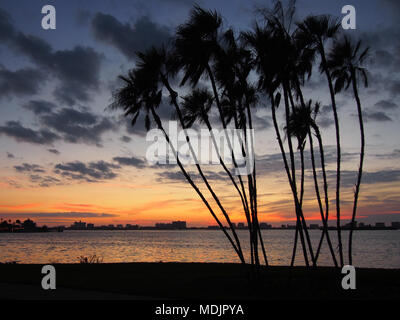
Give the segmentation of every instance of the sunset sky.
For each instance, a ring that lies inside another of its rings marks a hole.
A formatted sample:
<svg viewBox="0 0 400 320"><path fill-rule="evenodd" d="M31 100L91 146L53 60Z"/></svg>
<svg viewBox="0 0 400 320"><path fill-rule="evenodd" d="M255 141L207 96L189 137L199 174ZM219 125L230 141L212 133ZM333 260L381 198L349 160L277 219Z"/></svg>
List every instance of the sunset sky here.
<svg viewBox="0 0 400 320"><path fill-rule="evenodd" d="M168 40L178 25L186 20L194 2L182 0L135 0L47 1L0 0L0 217L4 219L30 218L42 225L68 225L78 220L100 224L135 223L149 226L159 221L186 220L190 226L210 225L216 223L193 190L183 179L175 166L150 166L145 158L147 144L143 122L132 128L120 112L106 109L111 101L111 92L120 85L116 78L135 66L134 52ZM400 221L400 126L400 27L400 2L396 0L364 1L298 0L298 18L311 14L331 14L340 18L343 5L353 4L357 11L357 30L346 31L361 38L372 48L368 66L370 86L360 91L365 120L367 146L358 220L370 223ZM255 127L260 221L277 225L294 222L293 202L278 147L267 102L261 101L255 118ZM350 91L337 96L341 124L343 151L343 217L349 219L358 162L359 133L355 102ZM326 82L316 69L306 92L310 98L321 100L323 107L319 120L326 148L331 197L334 201L335 135ZM250 30L255 17L255 8L268 5L269 1L199 0L198 4L205 8L216 9L223 17L224 27L232 27L236 30ZM239 202L220 167L210 166L205 168L235 223L244 221ZM309 222L319 218L312 181L312 172L308 170L304 209ZM46 4L53 4L57 11L57 30L41 29L41 7ZM173 109L164 103L160 110L164 122L170 118Z"/></svg>

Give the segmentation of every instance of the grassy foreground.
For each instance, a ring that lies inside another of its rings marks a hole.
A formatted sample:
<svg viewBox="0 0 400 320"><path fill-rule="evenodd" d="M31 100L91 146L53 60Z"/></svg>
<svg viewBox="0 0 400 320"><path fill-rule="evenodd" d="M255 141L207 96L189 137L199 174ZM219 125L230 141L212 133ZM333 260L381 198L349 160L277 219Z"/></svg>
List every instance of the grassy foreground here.
<svg viewBox="0 0 400 320"><path fill-rule="evenodd" d="M319 267L315 269L308 269L304 267L263 267L261 271L261 280L257 282L256 288L251 289L247 280L245 268L239 264L199 263L120 263L116 264L55 264L57 285L57 291L72 289L79 290L81 298L92 298L102 296L106 297L108 293L130 296L138 298L173 299L333 299L400 299L400 269L356 269L356 290L342 290L341 283L342 275L340 270L328 267ZM0 264L0 284L7 285L7 290L12 294L9 298L37 299L45 291L41 289L41 280L43 276L41 272L42 265L17 265ZM7 298L7 294L3 293L0 298ZM20 289L26 287L30 290Z"/></svg>

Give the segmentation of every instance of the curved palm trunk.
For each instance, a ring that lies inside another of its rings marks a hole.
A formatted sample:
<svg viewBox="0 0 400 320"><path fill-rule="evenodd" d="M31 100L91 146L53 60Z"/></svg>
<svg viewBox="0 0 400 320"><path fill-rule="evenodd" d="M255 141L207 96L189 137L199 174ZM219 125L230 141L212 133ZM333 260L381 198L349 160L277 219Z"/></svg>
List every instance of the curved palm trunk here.
<svg viewBox="0 0 400 320"><path fill-rule="evenodd" d="M280 133L278 124L276 116L275 103L273 95L271 95L271 105L272 117L276 134L282 157L284 162L284 166L287 174L290 186L292 190L292 193L295 189L295 185L294 187L289 167L284 148L282 139ZM302 229L299 230L301 244L302 244L303 253L306 266L309 266L308 256L307 253L306 246ZM298 205L296 199L296 197L294 197L295 205L295 209L297 221L297 224L300 225L300 219L298 211Z"/></svg>
<svg viewBox="0 0 400 320"><path fill-rule="evenodd" d="M351 224L350 227L349 242L348 246L349 264L352 265L352 238L353 234L356 215L360 188L363 170L363 166L365 151L365 137L362 112L361 104L358 93L356 76L354 70L352 70L352 78L353 90L355 98L357 103L357 107L359 122L361 138L361 143L360 158L358 175L355 192Z"/></svg>
<svg viewBox="0 0 400 320"><path fill-rule="evenodd" d="M260 264L258 249L258 239L259 231L257 225L256 213L255 208L254 189L253 178L252 174L248 174L247 177L248 187L250 200L251 218L251 224L252 232L250 235L252 247L252 257L254 257L254 261L257 268L257 270ZM238 137L240 141L242 154L243 157L246 158L246 152L243 146L243 140L239 137ZM238 116L236 112L234 114L235 128L239 128ZM247 143L246 126L241 130L243 130L245 142ZM241 116L244 116L243 111L241 110Z"/></svg>
<svg viewBox="0 0 400 320"><path fill-rule="evenodd" d="M314 267L316 265L315 258L313 252L312 246L302 208L298 196L297 187L295 177L296 172L295 168L293 147L289 133L287 133L288 138L288 142L291 160L292 166L292 172L293 178L292 176L293 184L294 188L292 188L292 192L294 197L296 207L298 211L298 214L307 242L311 259ZM293 102L291 95L290 86L287 84L283 86L284 92L284 97L286 117L286 127L289 128L289 98ZM304 104L301 94L302 104L303 106ZM301 93L300 86L299 88L299 93Z"/></svg>
<svg viewBox="0 0 400 320"><path fill-rule="evenodd" d="M341 154L340 133L339 122L334 91L333 86L331 75L327 67L325 51L323 46L321 42L319 50L320 52L322 65L327 78L330 94L334 118L336 138L337 147L336 180L336 197L337 229L338 243L340 263L341 268L344 265L343 254L342 238L341 231L341 226L340 219L341 221L340 202L340 192L341 170Z"/></svg>
<svg viewBox="0 0 400 320"><path fill-rule="evenodd" d="M324 213L320 194L319 189L317 176L316 169L314 153L313 142L311 131L309 133L310 150L311 156L313 174L315 189L316 194L321 216L323 227L322 237L317 250L315 258L317 261L320 250L322 244L322 240L325 234L326 234L328 246L335 266L336 267L338 266L336 258L332 244L330 238L328 230L328 226L327 222L329 209L329 202L327 188L327 184L325 166L324 154L322 141L320 133L318 127L314 126L319 144L321 160L321 165L323 173L324 188L325 200L325 217Z"/></svg>
<svg viewBox="0 0 400 320"><path fill-rule="evenodd" d="M268 266L268 261L265 248L264 243L261 232L258 219L257 196L257 190L256 169L256 165L255 152L254 154L254 164L253 162L254 168L253 174L254 196L254 205L256 222L256 226L258 230L260 244L261 244L262 251L264 259L265 265ZM249 127L251 130L253 129L251 113L250 107L248 103L246 101L246 107L248 118L249 123ZM251 142L252 148L254 148L254 144L253 137L251 134ZM246 98L247 100L247 95Z"/></svg>
<svg viewBox="0 0 400 320"><path fill-rule="evenodd" d="M297 249L298 235L300 231L300 225L297 220L296 224L296 228L294 242L292 253L292 256L290 266L293 267L294 265Z"/></svg>
<svg viewBox="0 0 400 320"><path fill-rule="evenodd" d="M304 193L304 178L305 174L304 161L304 150L302 149L300 150L301 160L301 182L300 201L300 205L302 208ZM293 249L291 262L291 266L295 265L294 264L296 253L298 237L299 227L296 222L296 227L294 243Z"/></svg>
<svg viewBox="0 0 400 320"><path fill-rule="evenodd" d="M243 255L239 249L235 244L233 240L227 231L218 218L200 190L195 184L184 168L174 147L170 140L168 135L162 125L161 120L155 111L153 107L151 109L152 115L159 129L163 132L167 142L170 146L174 155L177 159L177 163L182 172L189 183L195 190L202 200L216 221L219 226L226 236L237 254L242 263L245 264L245 259L244 261Z"/></svg>

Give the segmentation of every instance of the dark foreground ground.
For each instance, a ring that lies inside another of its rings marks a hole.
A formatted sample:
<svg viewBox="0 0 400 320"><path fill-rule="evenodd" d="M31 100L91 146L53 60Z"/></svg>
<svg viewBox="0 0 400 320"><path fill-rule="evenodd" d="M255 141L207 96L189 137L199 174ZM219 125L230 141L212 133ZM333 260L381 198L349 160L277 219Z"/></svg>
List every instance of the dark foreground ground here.
<svg viewBox="0 0 400 320"><path fill-rule="evenodd" d="M244 299L248 300L271 299L400 299L400 269L356 269L356 290L343 290L341 286L342 275L339 269L324 267L313 269L301 267L274 267L262 268L260 278L253 287L248 284L246 268L238 264L172 263L123 263L121 264L55 264L57 290L45 290L41 288L42 276L41 271L42 265L17 265L0 264L0 299L164 299L205 299L209 300L220 299Z"/></svg>

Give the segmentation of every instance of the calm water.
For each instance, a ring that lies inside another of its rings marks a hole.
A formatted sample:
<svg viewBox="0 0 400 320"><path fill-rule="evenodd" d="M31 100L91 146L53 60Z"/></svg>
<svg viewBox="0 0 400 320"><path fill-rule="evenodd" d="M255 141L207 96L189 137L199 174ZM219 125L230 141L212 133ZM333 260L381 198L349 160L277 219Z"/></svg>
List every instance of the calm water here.
<svg viewBox="0 0 400 320"><path fill-rule="evenodd" d="M23 234L0 233L0 262L15 261L22 263L77 263L79 255L87 256L95 254L104 258L103 262L168 262L172 261L185 262L239 262L233 250L221 231L215 230L189 230L185 231L66 231L62 233L45 233ZM354 233L354 265L361 267L390 268L400 268L400 231L359 231ZM263 236L271 265L288 265L290 261L294 234L294 230L263 230ZM319 260L319 265L332 265L326 244ZM248 231L239 229L239 235L242 240L244 250L248 250ZM317 230L309 230L314 245L316 246L321 232ZM303 264L301 253L298 249L296 264ZM344 230L343 234L346 246L348 233ZM332 238L337 234L330 232Z"/></svg>

